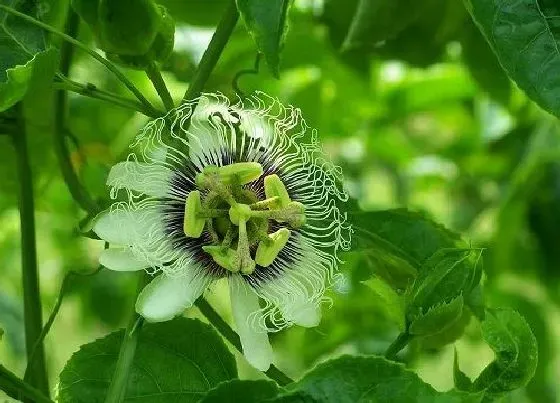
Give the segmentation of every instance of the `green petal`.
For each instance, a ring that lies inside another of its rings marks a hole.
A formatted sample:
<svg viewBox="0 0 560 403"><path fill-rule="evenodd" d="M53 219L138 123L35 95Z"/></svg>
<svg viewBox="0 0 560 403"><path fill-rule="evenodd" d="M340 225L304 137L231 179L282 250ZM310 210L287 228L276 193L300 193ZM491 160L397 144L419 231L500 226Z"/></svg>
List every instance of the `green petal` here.
<svg viewBox="0 0 560 403"><path fill-rule="evenodd" d="M209 277L188 275L179 277L169 276L162 274L157 277L144 288L137 299L136 306L136 312L143 316L149 322L160 322L170 320L179 315L186 309L191 306L194 302L202 293L210 281Z"/></svg>
<svg viewBox="0 0 560 403"><path fill-rule="evenodd" d="M153 164L141 163L133 161L124 161L116 164L112 167L107 180L107 185L115 187L117 189L124 188L143 193L150 196L158 197L162 197L166 196L170 187L170 183L173 176L172 170L164 166L157 164Z"/></svg>
<svg viewBox="0 0 560 403"><path fill-rule="evenodd" d="M135 255L130 248L116 248L106 249L101 252L99 259L99 263L108 269L116 271L135 271L144 269L150 267L150 264L145 260Z"/></svg>
<svg viewBox="0 0 560 403"><path fill-rule="evenodd" d="M158 229L161 224L161 218L155 209L141 209L133 210L116 209L112 210L107 210L101 213L94 219L93 230L99 237L107 242L124 245L132 245L136 243L141 242L142 238Z"/></svg>
<svg viewBox="0 0 560 403"><path fill-rule="evenodd" d="M259 329L257 324L251 321L252 314L260 310L258 296L252 289L239 275L233 275L229 277L230 293L233 317L240 337L244 355L250 364L261 371L266 371L272 362L273 358L273 352L265 329Z"/></svg>

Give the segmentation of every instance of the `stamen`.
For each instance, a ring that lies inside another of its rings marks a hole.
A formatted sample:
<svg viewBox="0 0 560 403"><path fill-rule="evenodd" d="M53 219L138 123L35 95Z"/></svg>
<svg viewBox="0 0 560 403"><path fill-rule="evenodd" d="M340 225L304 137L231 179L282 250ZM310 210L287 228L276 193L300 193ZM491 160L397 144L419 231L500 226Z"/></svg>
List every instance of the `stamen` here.
<svg viewBox="0 0 560 403"><path fill-rule="evenodd" d="M206 253L210 254L212 258L218 265L227 270L235 273L239 271L239 268L235 265L236 255L236 251L232 249L227 247L211 245L201 247Z"/></svg>
<svg viewBox="0 0 560 403"><path fill-rule="evenodd" d="M202 212L202 206L201 201L200 192L195 190L190 192L187 197L185 205L183 229L185 234L187 237L198 238L200 237L204 228L205 222L205 218L199 216Z"/></svg>
<svg viewBox="0 0 560 403"><path fill-rule="evenodd" d="M265 177L264 180L264 185L265 195L267 199L270 199L276 197L278 198L278 202L271 207L281 208L279 207L286 207L291 200L285 186L277 174L273 174Z"/></svg>
<svg viewBox="0 0 560 403"><path fill-rule="evenodd" d="M288 241L291 234L290 229L282 228L268 236L270 242L260 242L256 253L255 262L261 266L266 267L270 266L276 258L280 252L286 245Z"/></svg>

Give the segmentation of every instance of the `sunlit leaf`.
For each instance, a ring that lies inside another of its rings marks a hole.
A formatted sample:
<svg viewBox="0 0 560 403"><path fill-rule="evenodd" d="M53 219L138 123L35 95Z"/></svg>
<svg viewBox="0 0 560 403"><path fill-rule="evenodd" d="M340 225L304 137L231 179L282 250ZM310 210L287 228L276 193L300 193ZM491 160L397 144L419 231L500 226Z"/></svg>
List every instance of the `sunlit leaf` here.
<svg viewBox="0 0 560 403"><path fill-rule="evenodd" d="M0 45L2 53L0 57L0 111L5 110L13 105L25 95L28 87L28 83L33 71L33 65L38 55L47 49L46 39L43 30L19 18L0 10ZM33 16L37 16L37 2L29 0L1 0L0 4L11 7L19 11Z"/></svg>
<svg viewBox="0 0 560 403"><path fill-rule="evenodd" d="M236 370L234 358L221 339L210 326L193 319L178 318L172 321L162 323L145 325L141 331L127 387L125 400L150 403L175 401L179 402L197 402L210 390L222 382L236 377ZM60 402L82 403L103 402L113 374L124 332L118 331L92 343L84 345L70 359L61 374L58 392Z"/></svg>
<svg viewBox="0 0 560 403"><path fill-rule="evenodd" d="M515 311L508 309L487 310L485 321L482 324L483 337L496 355L496 359L486 367L473 384L473 390L484 391L489 395L498 396L526 385L533 376L537 366L538 357L537 342L530 328L524 318Z"/></svg>
<svg viewBox="0 0 560 403"><path fill-rule="evenodd" d="M350 403L361 401L396 403L411 402L444 402L449 403L472 402L479 402L481 396L465 394L457 391L439 392L423 381L413 372L406 369L404 365L389 361L380 357L368 357L345 356L326 362L319 365L297 382L288 386L289 392L272 401L275 402L293 402Z"/></svg>

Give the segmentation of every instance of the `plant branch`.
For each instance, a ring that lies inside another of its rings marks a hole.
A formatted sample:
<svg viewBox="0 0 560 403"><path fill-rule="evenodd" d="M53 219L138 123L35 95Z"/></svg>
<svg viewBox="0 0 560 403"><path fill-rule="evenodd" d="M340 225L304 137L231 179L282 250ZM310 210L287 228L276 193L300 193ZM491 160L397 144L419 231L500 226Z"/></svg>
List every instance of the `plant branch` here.
<svg viewBox="0 0 560 403"><path fill-rule="evenodd" d="M399 352L406 347L409 342L413 339L411 338L410 334L405 332L406 333L400 333L397 338L393 341L386 351L384 355L386 359L394 360Z"/></svg>
<svg viewBox="0 0 560 403"><path fill-rule="evenodd" d="M60 81L55 81L53 85L55 90L68 91L76 93L90 98L97 99L128 109L137 111L149 117L156 118L162 116L164 113L160 111L149 109L143 104L137 101L114 94L110 92L99 89L95 85L90 83L84 84L71 80L59 74L57 77Z"/></svg>
<svg viewBox="0 0 560 403"><path fill-rule="evenodd" d="M196 72L183 98L182 103L195 99L199 97L206 83L233 31L237 22L239 15L235 0L230 0L226 10L216 29L216 30L206 50L203 55Z"/></svg>
<svg viewBox="0 0 560 403"><path fill-rule="evenodd" d="M28 399L33 402L38 403L55 403L46 396L39 390L33 387L33 386L17 377L17 376L1 365L0 366L0 389L4 391L8 396L16 400Z"/></svg>
<svg viewBox="0 0 560 403"><path fill-rule="evenodd" d="M24 14L4 5L0 5L0 9L27 21L46 30L51 33L58 36L67 42L86 52L102 64L120 80L138 99L146 108L154 113L158 112L134 85L114 64L96 52L77 40L70 36L57 30L49 25L37 20L29 15Z"/></svg>
<svg viewBox="0 0 560 403"><path fill-rule="evenodd" d="M105 401L105 403L120 403L124 401L128 381L141 329L144 322L143 318L134 311L134 312L125 331L114 373L110 383ZM149 276L144 272L140 272L137 294L137 296L146 284Z"/></svg>
<svg viewBox="0 0 560 403"><path fill-rule="evenodd" d="M79 205L83 209L87 211L99 211L97 204L90 196L80 182L74 170L71 162L70 155L66 142L66 132L65 123L67 104L67 92L60 91L56 94L54 128L54 149L61 171L64 180L73 198ZM60 62L59 69L63 75L67 75L69 71L73 54L73 49L68 42L61 43L60 54ZM70 38L76 35L79 27L79 19L76 13L70 9L65 29L68 33Z"/></svg>
<svg viewBox="0 0 560 403"><path fill-rule="evenodd" d="M201 312L226 340L230 343L241 353L243 353L240 339L238 335L223 319L213 308L204 297L201 297L194 303ZM265 373L266 376L275 381L281 386L283 386L293 382L293 380L272 364L271 366Z"/></svg>
<svg viewBox="0 0 560 403"><path fill-rule="evenodd" d="M13 144L15 149L19 187L18 198L21 228L21 257L25 326L25 337L27 357L29 363L36 342L40 337L42 326L42 315L39 280L37 265L35 223L32 175L27 148L26 131L21 104L16 107L20 114L17 132L12 135ZM48 396L49 390L43 343L39 343L36 350L34 364L30 369L28 382Z"/></svg>
<svg viewBox="0 0 560 403"><path fill-rule="evenodd" d="M156 62L150 62L145 71L161 99L166 110L168 111L174 108L174 103Z"/></svg>

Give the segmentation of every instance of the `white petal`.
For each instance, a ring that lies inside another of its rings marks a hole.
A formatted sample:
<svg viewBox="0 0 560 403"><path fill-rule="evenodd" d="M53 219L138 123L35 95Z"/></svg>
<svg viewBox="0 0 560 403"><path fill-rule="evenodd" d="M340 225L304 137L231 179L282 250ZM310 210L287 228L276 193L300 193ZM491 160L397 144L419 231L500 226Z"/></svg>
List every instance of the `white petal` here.
<svg viewBox="0 0 560 403"><path fill-rule="evenodd" d="M94 220L93 231L102 239L109 242L124 245L131 245L140 241L142 237L159 230L161 226L161 218L156 209L150 208L133 210L122 208L118 208L111 210L107 210L99 214Z"/></svg>
<svg viewBox="0 0 560 403"><path fill-rule="evenodd" d="M135 255L130 248L126 247L124 248L112 248L103 250L99 258L99 263L109 269L116 271L133 271L145 269L151 265L145 260Z"/></svg>
<svg viewBox="0 0 560 403"><path fill-rule="evenodd" d="M187 308L191 306L194 302L203 292L210 282L210 278L206 276L197 275L190 272L180 277L174 277L163 274L157 277L142 290L136 303L136 311L141 315L149 322L160 322L170 320L179 315Z"/></svg>
<svg viewBox="0 0 560 403"><path fill-rule="evenodd" d="M286 320L303 327L315 327L320 323L321 317L321 307L316 303L294 298L283 305L279 306L280 311Z"/></svg>
<svg viewBox="0 0 560 403"><path fill-rule="evenodd" d="M173 174L172 170L162 165L155 163L150 164L132 161L124 161L116 164L112 167L107 180L107 185L114 187L117 190L124 188L146 194L150 196L159 197L163 197L167 194Z"/></svg>
<svg viewBox="0 0 560 403"><path fill-rule="evenodd" d="M272 362L273 358L273 351L268 339L268 335L265 329L260 329L255 321L250 320L254 317L254 313L260 310L258 301L258 297L248 284L238 275L234 275L229 278L230 292L233 316L241 342L244 354L249 363L261 371L266 371Z"/></svg>

